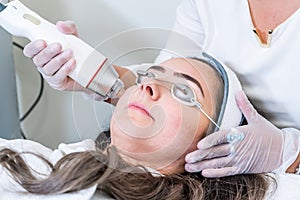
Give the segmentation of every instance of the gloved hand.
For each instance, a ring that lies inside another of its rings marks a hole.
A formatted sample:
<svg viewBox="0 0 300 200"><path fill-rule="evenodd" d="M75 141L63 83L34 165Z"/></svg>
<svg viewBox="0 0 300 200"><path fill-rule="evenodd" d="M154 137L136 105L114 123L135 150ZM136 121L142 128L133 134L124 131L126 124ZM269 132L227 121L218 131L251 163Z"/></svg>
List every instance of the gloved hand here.
<svg viewBox="0 0 300 200"><path fill-rule="evenodd" d="M285 143L286 136L283 131L277 128L259 114L257 112L248 100L246 96L243 92L238 92L236 96L237 103L245 117L249 125L242 126L229 130L222 130L212 134L201 140L197 146L199 149L186 155L186 162L185 170L191 172L197 172L202 171L202 175L208 177L219 177L245 173L252 173L271 172L280 167L284 163L288 167L296 158L299 152L299 144L297 144L292 147L286 146ZM284 148L293 148L285 152Z"/></svg>
<svg viewBox="0 0 300 200"><path fill-rule="evenodd" d="M59 90L82 90L83 88L77 84L72 79L67 76L75 67L76 63L74 58L72 58L72 51L69 49L62 51L62 46L58 43L47 44L45 40L37 40L33 41L26 45L23 52L26 57L32 58L33 62L37 67L38 71L42 74L44 78L52 88ZM64 33L68 34L72 34L78 36L77 29L74 23L70 21L64 21L66 22L59 21L56 25L59 30Z"/></svg>
<svg viewBox="0 0 300 200"><path fill-rule="evenodd" d="M67 75L76 67L76 62L73 57L73 53L71 49L66 49L62 52L62 46L58 43L47 44L45 40L37 40L31 42L26 45L23 51L24 55L32 59L38 70L43 76L43 77L48 83L52 88L62 91L62 90L73 91L81 91L87 99L92 99L100 101L105 100L101 95L96 94L77 83ZM56 25L57 29L63 33L68 34L72 34L78 37L78 33L76 25L71 21L58 21Z"/></svg>

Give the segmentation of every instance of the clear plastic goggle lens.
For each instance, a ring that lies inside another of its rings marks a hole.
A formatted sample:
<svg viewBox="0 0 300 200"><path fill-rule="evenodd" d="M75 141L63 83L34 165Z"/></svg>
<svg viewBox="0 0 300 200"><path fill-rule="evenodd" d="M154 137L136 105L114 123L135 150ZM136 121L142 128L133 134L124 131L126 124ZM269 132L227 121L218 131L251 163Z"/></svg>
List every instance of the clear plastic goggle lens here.
<svg viewBox="0 0 300 200"><path fill-rule="evenodd" d="M191 100L196 98L196 94L195 94L194 90L193 90L189 87L183 84L178 83L174 83L171 88L171 93L173 97L174 98L181 103L188 106L195 106L195 103Z"/></svg>

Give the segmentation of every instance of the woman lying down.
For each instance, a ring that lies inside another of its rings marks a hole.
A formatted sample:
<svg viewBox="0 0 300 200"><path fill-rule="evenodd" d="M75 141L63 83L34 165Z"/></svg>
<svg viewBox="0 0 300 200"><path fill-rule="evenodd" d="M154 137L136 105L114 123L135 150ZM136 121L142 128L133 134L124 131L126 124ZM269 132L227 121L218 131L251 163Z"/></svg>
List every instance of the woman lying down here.
<svg viewBox="0 0 300 200"><path fill-rule="evenodd" d="M87 140L74 144L61 144L55 152L33 141L21 140L0 140L1 186L3 190L41 194L80 194L75 191L90 191L85 193L85 198L91 198L96 188L116 199L253 199L271 199L273 192L278 190L275 177L265 174L251 174L239 175L221 178L205 178L199 173L188 173L184 171L185 161L185 155L192 151L196 150L198 141L207 135L219 129L226 129L239 125L242 120L242 115L236 104L234 94L242 88L233 73L207 54L203 54L202 58L194 59L173 58L156 66L149 67L146 71L138 70L137 74L136 85L129 87L118 102L112 117L110 127L110 138L103 139L105 135L101 134L96 143L91 140ZM247 102L246 96L239 92L238 102ZM242 133L234 133L238 136Z"/></svg>

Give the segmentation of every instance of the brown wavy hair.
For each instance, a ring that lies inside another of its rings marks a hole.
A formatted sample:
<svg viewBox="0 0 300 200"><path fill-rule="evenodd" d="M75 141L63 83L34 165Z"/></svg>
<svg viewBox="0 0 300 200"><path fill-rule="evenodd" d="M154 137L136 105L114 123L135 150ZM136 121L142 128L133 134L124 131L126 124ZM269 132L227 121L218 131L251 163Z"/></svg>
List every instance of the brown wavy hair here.
<svg viewBox="0 0 300 200"><path fill-rule="evenodd" d="M116 148L112 146L108 147L103 150L98 146L95 151L78 152L65 155L54 165L39 155L31 153L43 160L52 170L45 178L38 178L34 176L31 170L26 163L21 157L22 153L18 153L9 149L2 149L0 152L0 163L12 176L16 182L29 192L40 194L53 194L73 192L93 186L97 185L99 189L116 199L136 200L165 199L178 200L176 199L199 200L201 199L206 200L220 199L233 200L255 200L264 199L267 191L271 182L276 181L267 175L263 174L248 174L219 178L206 178L198 174L188 173L159 176L154 176L141 166L133 166L127 163L120 157Z"/></svg>

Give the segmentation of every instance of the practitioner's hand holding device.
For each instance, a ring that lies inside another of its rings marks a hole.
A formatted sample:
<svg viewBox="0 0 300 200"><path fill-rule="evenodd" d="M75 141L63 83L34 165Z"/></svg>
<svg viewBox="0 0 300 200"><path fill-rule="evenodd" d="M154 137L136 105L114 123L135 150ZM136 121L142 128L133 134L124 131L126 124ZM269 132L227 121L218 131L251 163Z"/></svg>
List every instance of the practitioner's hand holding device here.
<svg viewBox="0 0 300 200"><path fill-rule="evenodd" d="M198 149L186 156L186 170L190 172L197 172L202 171L202 175L208 177L219 177L247 173L253 173L270 172L278 170L284 173L287 168L294 162L299 152L299 139L294 135L287 135L281 130L276 127L259 114L257 112L248 100L244 93L243 92L236 94L236 100L249 125L242 126L228 130L222 130L214 133L201 140L197 145Z"/></svg>
<svg viewBox="0 0 300 200"><path fill-rule="evenodd" d="M75 90L84 91L85 89L84 87L77 83L71 78L67 75L75 69L76 65L76 61L73 55L73 51L70 49L66 49L62 50L62 45L57 42L49 44L44 40L39 39L28 43L25 47L23 52L26 57L32 58L32 60L37 67L37 68L52 88L59 90ZM77 29L74 23L70 21L65 21L63 22L59 21L56 25L57 29L63 33L78 36Z"/></svg>
<svg viewBox="0 0 300 200"><path fill-rule="evenodd" d="M118 75L112 66L108 64L106 57L77 37L77 31L75 25L69 22L64 23L60 22L56 26L41 17L29 9L18 0L14 0L4 5L0 3L0 25L6 30L13 35L27 38L33 42L28 44L24 50L26 56L31 57L44 77L53 88L61 90L84 90L86 88L95 92L104 99L111 98L118 98L124 92L124 85L120 80ZM72 80L76 81L81 87L78 87ZM72 79L68 79L67 76Z"/></svg>

